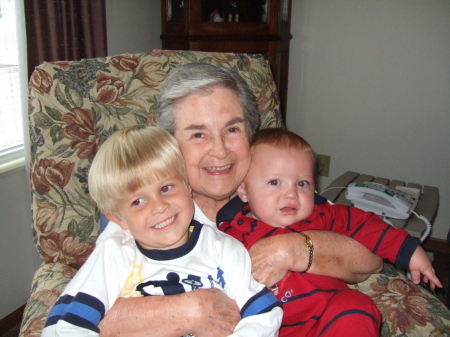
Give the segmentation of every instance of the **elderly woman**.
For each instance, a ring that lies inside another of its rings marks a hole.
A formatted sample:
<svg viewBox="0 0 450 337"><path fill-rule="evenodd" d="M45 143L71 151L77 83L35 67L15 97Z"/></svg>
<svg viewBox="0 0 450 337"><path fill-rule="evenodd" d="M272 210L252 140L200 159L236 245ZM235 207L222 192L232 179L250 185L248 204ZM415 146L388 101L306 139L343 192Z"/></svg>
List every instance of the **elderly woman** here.
<svg viewBox="0 0 450 337"><path fill-rule="evenodd" d="M178 141L184 156L195 203L195 218L203 223L217 228L215 221L217 212L236 194L236 190L248 171L250 163L249 144L259 125L259 115L254 97L243 79L233 71L205 64L189 64L172 69L161 88L157 112L157 124L171 132ZM128 336L177 336L191 334L198 336L225 336L231 334L240 317L236 304L216 289L198 290L183 294L170 296L119 299L101 322L100 326L101 336L116 336L120 334ZM382 263L380 259L354 240L332 232L305 231L314 244L313 259L309 272L336 277L349 282L358 282L367 278L371 273L380 271ZM297 234L284 234L265 239L254 245L251 251L254 278L269 286L281 280L288 270L305 271L310 261L310 252L304 237Z"/></svg>

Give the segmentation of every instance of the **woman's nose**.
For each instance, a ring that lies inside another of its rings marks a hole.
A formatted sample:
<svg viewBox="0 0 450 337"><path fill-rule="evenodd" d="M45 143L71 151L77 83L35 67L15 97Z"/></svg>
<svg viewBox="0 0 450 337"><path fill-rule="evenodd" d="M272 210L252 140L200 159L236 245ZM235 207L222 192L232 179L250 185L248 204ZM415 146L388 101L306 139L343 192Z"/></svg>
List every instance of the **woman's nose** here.
<svg viewBox="0 0 450 337"><path fill-rule="evenodd" d="M225 140L221 137L214 137L211 142L211 144L210 155L220 159L224 159L227 155L228 151Z"/></svg>

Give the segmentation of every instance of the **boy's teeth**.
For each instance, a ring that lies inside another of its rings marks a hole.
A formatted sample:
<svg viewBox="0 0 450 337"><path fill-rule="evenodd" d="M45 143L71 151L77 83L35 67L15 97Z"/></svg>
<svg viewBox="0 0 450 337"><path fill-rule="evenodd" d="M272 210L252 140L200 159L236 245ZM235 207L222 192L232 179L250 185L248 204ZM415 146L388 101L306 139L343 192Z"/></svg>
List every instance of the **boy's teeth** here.
<svg viewBox="0 0 450 337"><path fill-rule="evenodd" d="M170 224L174 221L175 217L175 216L172 217L154 226L154 228L159 229L164 227Z"/></svg>

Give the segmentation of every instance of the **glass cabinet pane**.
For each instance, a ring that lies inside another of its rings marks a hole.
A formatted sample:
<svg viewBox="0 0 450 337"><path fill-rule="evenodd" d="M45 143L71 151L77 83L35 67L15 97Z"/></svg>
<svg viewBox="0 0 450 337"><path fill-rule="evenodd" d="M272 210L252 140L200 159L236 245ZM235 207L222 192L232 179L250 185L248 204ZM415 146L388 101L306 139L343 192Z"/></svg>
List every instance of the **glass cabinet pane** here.
<svg viewBox="0 0 450 337"><path fill-rule="evenodd" d="M287 23L289 20L289 1L287 0L282 0L282 5L281 10L282 8L281 18L282 22Z"/></svg>
<svg viewBox="0 0 450 337"><path fill-rule="evenodd" d="M183 22L184 20L184 0L167 0L167 21L170 22Z"/></svg>
<svg viewBox="0 0 450 337"><path fill-rule="evenodd" d="M201 0L201 18L202 22L267 22L267 4L269 0Z"/></svg>

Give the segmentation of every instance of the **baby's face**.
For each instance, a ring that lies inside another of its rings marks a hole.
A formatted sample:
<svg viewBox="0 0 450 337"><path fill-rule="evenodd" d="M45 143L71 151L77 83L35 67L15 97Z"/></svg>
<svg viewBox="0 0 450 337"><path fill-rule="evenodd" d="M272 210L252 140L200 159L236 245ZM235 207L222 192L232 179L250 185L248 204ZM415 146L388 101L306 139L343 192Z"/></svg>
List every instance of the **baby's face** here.
<svg viewBox="0 0 450 337"><path fill-rule="evenodd" d="M274 227L284 227L305 219L312 213L314 206L314 163L312 153L293 149L280 149L267 145L260 145L253 149L251 167L245 181L238 190L240 198L244 201L248 201L253 215L258 219Z"/></svg>
<svg viewBox="0 0 450 337"><path fill-rule="evenodd" d="M132 193L124 193L124 197L118 202L118 211L120 218L112 219L120 225L122 229L129 229L134 238L146 249L169 249L178 247L187 242L189 236L188 231L189 226L193 217L194 208L190 189L178 173L145 185Z"/></svg>

